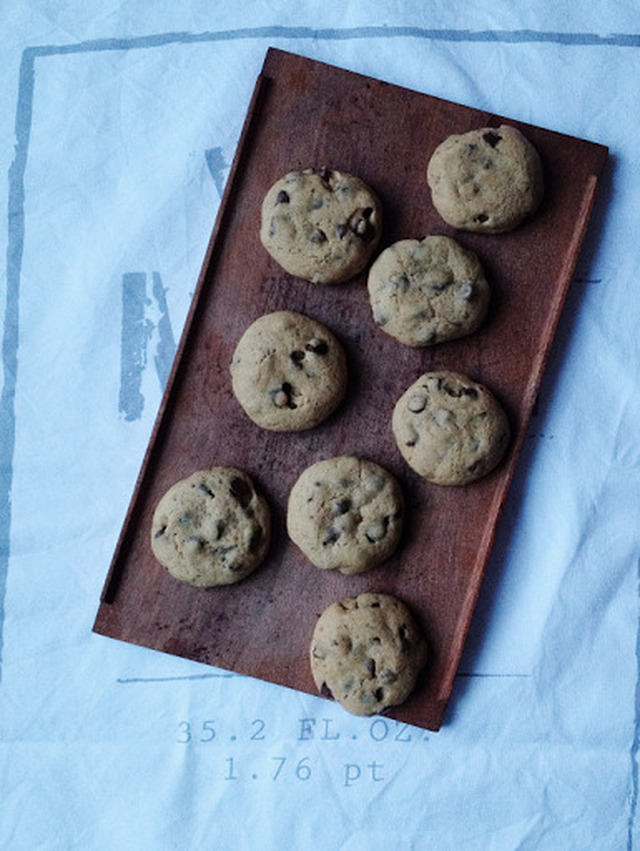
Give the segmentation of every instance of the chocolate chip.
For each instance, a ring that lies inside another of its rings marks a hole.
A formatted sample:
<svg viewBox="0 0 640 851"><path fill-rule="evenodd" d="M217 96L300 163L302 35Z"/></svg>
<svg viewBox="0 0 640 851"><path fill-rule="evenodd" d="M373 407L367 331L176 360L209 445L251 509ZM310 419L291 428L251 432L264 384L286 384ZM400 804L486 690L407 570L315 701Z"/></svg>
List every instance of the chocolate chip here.
<svg viewBox="0 0 640 851"><path fill-rule="evenodd" d="M331 178L332 172L330 169L323 165L317 172L322 181L328 182Z"/></svg>
<svg viewBox="0 0 640 851"><path fill-rule="evenodd" d="M252 495L252 490L248 483L243 479L239 477L234 477L230 484L230 493L240 504L245 509L251 501Z"/></svg>
<svg viewBox="0 0 640 851"><path fill-rule="evenodd" d="M327 237L325 233L319 228L315 228L311 233L309 237L310 242L317 245L321 244L327 241Z"/></svg>
<svg viewBox="0 0 640 851"><path fill-rule="evenodd" d="M383 540L387 533L389 518L385 516L385 518L375 521L369 524L365 532L365 536L370 543L377 543Z"/></svg>
<svg viewBox="0 0 640 851"><path fill-rule="evenodd" d="M324 355L328 353L329 348L328 343L324 340L314 338L306 344L306 350L314 354L320 355Z"/></svg>
<svg viewBox="0 0 640 851"><path fill-rule="evenodd" d="M232 572L237 572L245 570L245 564L241 561L229 561L227 557L231 552L237 550L236 545L229 545L229 546L216 550L216 554L222 557L226 569Z"/></svg>
<svg viewBox="0 0 640 851"><path fill-rule="evenodd" d="M336 234L339 239L343 239L345 235L346 235L348 231L348 225L341 223L336 226Z"/></svg>
<svg viewBox="0 0 640 851"><path fill-rule="evenodd" d="M336 543L340 537L340 533L336 528L330 527L322 541L323 545L328 545Z"/></svg>
<svg viewBox="0 0 640 851"><path fill-rule="evenodd" d="M340 498L342 499L335 500L332 505L332 513L335 515L341 515L345 514L350 510L351 506L351 501L347 498Z"/></svg>
<svg viewBox="0 0 640 851"><path fill-rule="evenodd" d="M474 220L478 223L482 224L488 221L489 217L486 213L481 213L476 216Z"/></svg>
<svg viewBox="0 0 640 851"><path fill-rule="evenodd" d="M454 398L459 398L467 395L470 398L477 398L479 394L475 388L466 386L456 387L449 385L444 385L443 390L450 396Z"/></svg>
<svg viewBox="0 0 640 851"><path fill-rule="evenodd" d="M213 499L215 496L214 492L206 485L203 483L199 483L197 487L200 492Z"/></svg>
<svg viewBox="0 0 640 851"><path fill-rule="evenodd" d="M410 287L411 283L409 276L405 273L394 275L390 278L390 283L394 289L398 290L403 293L407 291Z"/></svg>
<svg viewBox="0 0 640 851"><path fill-rule="evenodd" d="M408 647L409 643L409 631L406 625L402 624L398 630L398 637L403 648Z"/></svg>
<svg viewBox="0 0 640 851"><path fill-rule="evenodd" d="M283 408L287 407L292 410L297 408L297 406L293 400L293 389L291 383L285 382L280 386L269 391L269 394L272 398L273 402L276 407Z"/></svg>
<svg viewBox="0 0 640 851"><path fill-rule="evenodd" d="M279 408L283 408L287 406L289 398L285 391L281 387L274 390L270 391L274 405Z"/></svg>
<svg viewBox="0 0 640 851"><path fill-rule="evenodd" d="M293 388L289 383L285 382L282 387L283 391L287 396L288 399L287 406L289 409L293 410L297 408L297 404L293 400Z"/></svg>
<svg viewBox="0 0 640 851"><path fill-rule="evenodd" d="M363 211L357 211L350 218L348 223L349 227L354 234L366 241L373 239L374 235L374 229L368 217L363 216Z"/></svg>
<svg viewBox="0 0 640 851"><path fill-rule="evenodd" d="M284 190L280 190L277 195L276 200L276 204L289 203L290 199L289 194Z"/></svg>
<svg viewBox="0 0 640 851"><path fill-rule="evenodd" d="M376 661L372 658L367 658L364 663L364 667L367 674L371 678L375 677L376 667Z"/></svg>
<svg viewBox="0 0 640 851"><path fill-rule="evenodd" d="M333 699L333 694L326 682L323 682L320 689L320 694L324 697L329 699Z"/></svg>
<svg viewBox="0 0 640 851"><path fill-rule="evenodd" d="M503 138L498 134L494 132L490 131L483 135L483 140L493 148L495 148L501 140Z"/></svg>
<svg viewBox="0 0 640 851"><path fill-rule="evenodd" d="M226 560L228 555L232 552L237 549L237 545L233 544L228 545L219 547L215 550L216 555L220 556L223 560ZM241 565L237 565L231 569L237 569Z"/></svg>
<svg viewBox="0 0 640 851"><path fill-rule="evenodd" d="M419 413L423 411L426 407L427 403L427 397L422 394L414 394L409 398L407 402L407 406L408 410L414 413Z"/></svg>
<svg viewBox="0 0 640 851"><path fill-rule="evenodd" d="M465 301L469 301L473 298L475 291L473 284L470 282L466 282L461 284L459 288L459 297Z"/></svg>
<svg viewBox="0 0 640 851"><path fill-rule="evenodd" d="M167 528L166 524L156 531L154 537L157 539L161 537L165 534Z"/></svg>
<svg viewBox="0 0 640 851"><path fill-rule="evenodd" d="M290 353L290 357L293 362L298 368L302 368L302 362L305 357L305 352L301 350L295 350Z"/></svg>

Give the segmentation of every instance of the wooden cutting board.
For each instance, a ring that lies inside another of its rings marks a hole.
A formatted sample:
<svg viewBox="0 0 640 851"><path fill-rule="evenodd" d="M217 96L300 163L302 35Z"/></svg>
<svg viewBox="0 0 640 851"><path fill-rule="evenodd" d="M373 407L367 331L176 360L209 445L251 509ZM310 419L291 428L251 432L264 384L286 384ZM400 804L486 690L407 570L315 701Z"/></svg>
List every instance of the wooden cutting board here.
<svg viewBox="0 0 640 851"><path fill-rule="evenodd" d="M606 147L416 92L271 48L255 89L177 355L103 591L94 630L111 637L315 694L308 661L309 640L317 617L334 600L369 590L389 591L404 600L416 612L431 645L431 663L413 696L389 716L433 731L441 727L501 513L531 415L544 368L593 205L597 181L608 156ZM376 189L385 207L385 228L381 248L399 239L435 233L452 235L479 255L494 291L490 315L482 330L470 337L423 350L405 348L373 325L366 287L366 272L347 284L324 288L293 278L280 269L259 244L260 203L270 185L288 170L324 166L354 173ZM212 465L237 465L252 475L272 506L275 530L270 555L257 572L237 585L204 590L177 583L153 558L149 543L151 517L157 501L174 481ZM408 507L403 543L391 560L367 574L349 577L313 568L287 538L284 522L288 492L302 470L317 459L351 453L377 461L394 473L404 490ZM311 431L293 434L265 432L248 420L232 395L228 368L236 343L246 327L261 314L285 308L304 312L330 327L344 343L350 366L349 392L344 403L328 421ZM453 368L490 386L503 402L513 426L513 439L505 462L489 477L466 487L442 488L423 481L404 464L394 443L389 420L397 397L425 370ZM457 234L442 222L432 206L424 172L432 151L447 135L506 122L519 127L537 148L545 168L546 194L542 209L527 223L506 235Z"/></svg>

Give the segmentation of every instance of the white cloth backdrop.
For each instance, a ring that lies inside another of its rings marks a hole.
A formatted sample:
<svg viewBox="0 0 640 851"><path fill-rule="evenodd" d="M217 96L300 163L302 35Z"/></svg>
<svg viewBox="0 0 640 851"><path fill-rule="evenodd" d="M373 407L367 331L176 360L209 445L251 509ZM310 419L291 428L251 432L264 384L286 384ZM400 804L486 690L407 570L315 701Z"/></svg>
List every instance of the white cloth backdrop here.
<svg viewBox="0 0 640 851"><path fill-rule="evenodd" d="M638 801L638 591L640 482L638 167L640 16L631 2L553 4L543 10L524 2L433 2L303 3L286 0L237 4L98 0L90 4L6 0L0 11L3 87L0 93L1 237L7 260L2 285L3 368L0 429L0 847L12 851L40 849L359 849L503 851L633 851L640 848ZM610 159L495 546L444 728L437 735L382 719L360 720L317 698L97 636L91 631L99 596L201 265L255 78L271 44L435 95L609 145Z"/></svg>

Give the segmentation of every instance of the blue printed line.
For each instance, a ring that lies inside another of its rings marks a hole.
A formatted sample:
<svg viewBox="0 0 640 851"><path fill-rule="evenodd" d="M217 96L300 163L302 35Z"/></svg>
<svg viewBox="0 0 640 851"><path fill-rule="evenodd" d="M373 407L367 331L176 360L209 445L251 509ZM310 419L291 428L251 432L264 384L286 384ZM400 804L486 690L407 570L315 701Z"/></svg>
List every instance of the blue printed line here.
<svg viewBox="0 0 640 851"><path fill-rule="evenodd" d="M640 34L615 33L604 35L586 32L537 31L528 29L510 30L491 29L478 31L446 28L427 28L412 26L388 26L383 25L345 28L324 28L273 26L234 29L197 33L173 32L126 38L103 38L65 45L53 45L28 48L24 51L34 59L38 56L67 55L77 53L128 50L159 47L178 44L190 44L245 40L280 40L340 41L384 38L396 38L455 42L521 44L555 44L569 46L608 47L625 47L634 48L640 46Z"/></svg>
<svg viewBox="0 0 640 851"><path fill-rule="evenodd" d="M146 307L151 301L147 296L147 274L130 272L123 275L122 280L121 366L119 409L127 422L141 419L145 401L142 391L142 377L147 364L147 348L155 326L146 316ZM159 273L153 272L152 277L152 294L160 312L160 318L157 325L159 338L154 359L161 390L164 390L175 354L176 346L169 316L165 290Z"/></svg>
<svg viewBox="0 0 640 851"><path fill-rule="evenodd" d="M219 195L222 197L224 186L223 172L229 167L224 158L222 149L219 147L205 150L205 159L209 170Z"/></svg>
<svg viewBox="0 0 640 851"><path fill-rule="evenodd" d="M145 677L117 678L116 683L121 684L157 683L164 682L172 682L188 680L202 680L216 678L232 678L237 675L232 672L223 672L219 673L211 673L196 675L191 675L167 677Z"/></svg>
<svg viewBox="0 0 640 851"><path fill-rule="evenodd" d="M154 360L161 388L164 392L176 351L176 345L169 316L166 292L159 273L154 272L152 276L152 293L160 312L160 318L157 326L159 337Z"/></svg>
<svg viewBox="0 0 640 851"><path fill-rule="evenodd" d="M151 333L151 324L145 317L146 291L146 273L125 273L122 280L122 319L121 342L121 373L119 403L119 410L128 422L141 418L144 406L144 397L141 391L142 374L146 364L146 355L147 343Z"/></svg>
<svg viewBox="0 0 640 851"><path fill-rule="evenodd" d="M639 772L640 738L640 629L639 629L636 642L637 677L635 691L635 719L632 744L630 756L631 760L631 784L630 807L628 826L627 851L632 851L638 806L640 777ZM640 598L640 562L639 560L637 578L638 597Z"/></svg>
<svg viewBox="0 0 640 851"><path fill-rule="evenodd" d="M4 380L0 401L0 683L2 682L3 664L5 602L10 548L11 512L11 494L15 445L15 401L18 371L19 323L19 298L25 227L24 206L25 193L24 182L32 119L34 80L34 62L26 50L21 59L15 128L16 138L15 158L9 169L7 269L7 286L2 349Z"/></svg>
<svg viewBox="0 0 640 851"><path fill-rule="evenodd" d="M531 678L533 675L529 673L485 673L463 672L457 672L455 677L459 678L495 679L501 678L502 679L515 679L519 678L522 679Z"/></svg>

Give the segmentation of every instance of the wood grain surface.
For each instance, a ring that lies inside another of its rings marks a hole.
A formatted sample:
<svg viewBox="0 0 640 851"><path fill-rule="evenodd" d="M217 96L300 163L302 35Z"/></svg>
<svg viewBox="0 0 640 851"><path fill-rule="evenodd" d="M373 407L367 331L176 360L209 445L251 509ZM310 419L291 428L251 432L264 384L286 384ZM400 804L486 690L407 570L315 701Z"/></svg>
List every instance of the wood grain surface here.
<svg viewBox="0 0 640 851"><path fill-rule="evenodd" d="M100 634L315 694L307 657L310 638L317 616L334 600L366 590L390 591L412 606L431 646L431 661L414 695L388 716L431 730L441 727L499 520L592 207L597 181L608 154L603 146L435 98L271 48L258 79L169 382L105 584L94 628ZM344 285L324 287L293 278L280 269L261 246L258 233L262 198L275 179L293 169L324 166L357 174L377 191L384 205L385 223L381 248L398 239L435 233L453 235L479 255L494 290L490 313L484 327L472 337L423 350L408 349L385 335L372 321L364 274ZM252 475L273 509L274 533L270 555L257 572L237 585L204 590L178 583L152 557L149 540L152 512L161 495L177 480L210 465L235 465ZM300 472L316 460L338 454L360 454L389 468L402 484L407 502L406 528L401 546L391 560L367 574L349 577L313 568L287 538L284 522L288 493ZM289 434L262 431L247 419L231 393L229 366L234 348L244 329L261 314L285 308L304 312L330 327L343 342L351 369L346 401L327 422L308 432ZM405 465L394 443L390 423L394 402L422 372L437 368L456 369L489 386L504 403L514 434L506 459L492 475L467 487L442 488L425 482ZM424 172L433 149L448 135L507 122L520 128L536 147L544 164L546 193L542 208L528 223L505 235L456 234L440 220L431 203Z"/></svg>

